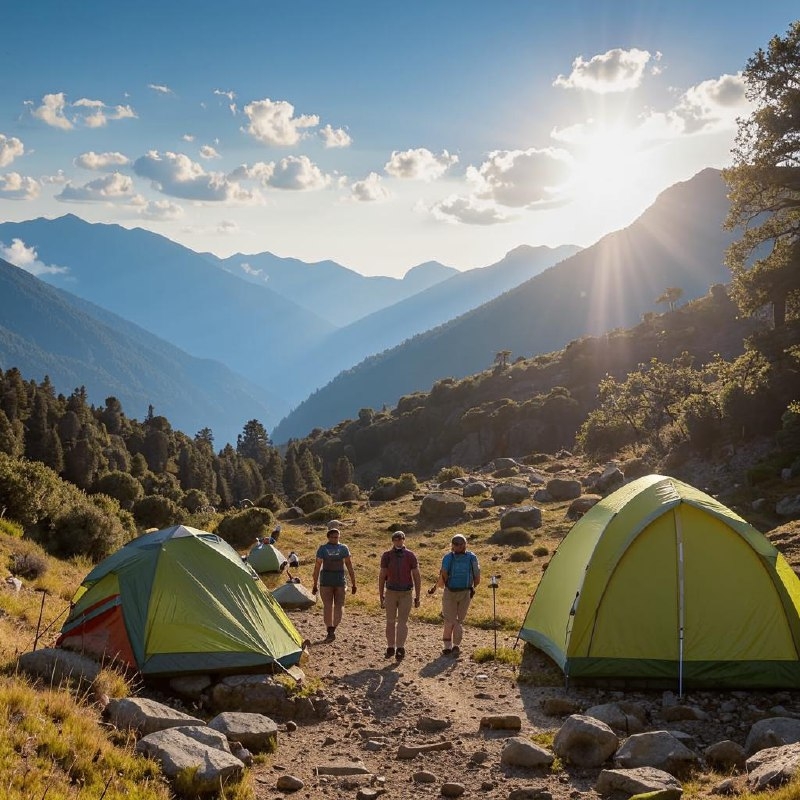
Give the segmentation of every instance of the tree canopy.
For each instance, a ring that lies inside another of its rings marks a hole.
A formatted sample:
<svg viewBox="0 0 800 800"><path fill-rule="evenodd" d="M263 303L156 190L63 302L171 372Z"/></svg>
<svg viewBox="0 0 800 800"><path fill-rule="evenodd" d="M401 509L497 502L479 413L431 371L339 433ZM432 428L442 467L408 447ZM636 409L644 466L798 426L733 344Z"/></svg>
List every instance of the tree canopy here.
<svg viewBox="0 0 800 800"><path fill-rule="evenodd" d="M784 37L773 36L766 50L759 49L748 61L743 74L746 94L754 109L750 116L740 121L733 153L733 166L723 172L730 188L731 208L725 225L729 228L744 228L743 236L728 249L727 262L733 273L733 295L741 310L751 313L766 305L772 306L775 328L784 327L788 314L794 318L800 311L800 20L792 24Z"/></svg>

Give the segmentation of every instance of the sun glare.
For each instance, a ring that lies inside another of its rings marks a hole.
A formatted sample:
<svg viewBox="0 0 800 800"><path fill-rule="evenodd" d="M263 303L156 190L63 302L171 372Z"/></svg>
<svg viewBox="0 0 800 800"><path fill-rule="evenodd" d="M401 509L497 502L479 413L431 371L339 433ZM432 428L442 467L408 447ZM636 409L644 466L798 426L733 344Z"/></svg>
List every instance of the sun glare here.
<svg viewBox="0 0 800 800"><path fill-rule="evenodd" d="M575 153L576 159L575 189L590 196L610 202L626 202L640 178L641 156L638 145L630 131L619 129L607 129L597 133Z"/></svg>

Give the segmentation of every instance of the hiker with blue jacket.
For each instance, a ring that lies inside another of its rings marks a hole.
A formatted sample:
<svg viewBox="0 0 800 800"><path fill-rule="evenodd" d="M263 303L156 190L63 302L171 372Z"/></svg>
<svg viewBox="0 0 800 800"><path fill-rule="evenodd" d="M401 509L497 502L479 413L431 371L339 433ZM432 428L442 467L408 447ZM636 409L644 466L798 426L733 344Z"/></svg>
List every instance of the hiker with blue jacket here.
<svg viewBox="0 0 800 800"><path fill-rule="evenodd" d="M475 588L479 585L481 577L477 556L471 551L467 551L467 540L465 536L458 534L451 539L451 552L443 557L440 573L437 582L427 593L433 594L437 587L444 587L442 602L442 615L444 619L443 644L442 654L458 656L460 647L463 636L463 626Z"/></svg>

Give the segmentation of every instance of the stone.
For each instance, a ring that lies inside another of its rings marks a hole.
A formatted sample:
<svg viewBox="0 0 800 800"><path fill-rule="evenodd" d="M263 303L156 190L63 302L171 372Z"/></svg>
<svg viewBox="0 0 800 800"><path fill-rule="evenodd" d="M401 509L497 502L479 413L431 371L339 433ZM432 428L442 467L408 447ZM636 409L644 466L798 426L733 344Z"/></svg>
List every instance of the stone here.
<svg viewBox="0 0 800 800"><path fill-rule="evenodd" d="M460 797L466 790L465 786L462 784L454 782L448 782L443 784L440 790L440 794L445 797Z"/></svg>
<svg viewBox="0 0 800 800"><path fill-rule="evenodd" d="M534 768L535 767L550 766L554 760L554 756L542 747L524 737L512 737L507 740L502 748L500 760L502 765Z"/></svg>
<svg viewBox="0 0 800 800"><path fill-rule="evenodd" d="M599 767L615 753L619 743L617 736L608 725L592 717L577 714L569 716L556 734L553 743L553 750L558 756L579 767Z"/></svg>
<svg viewBox="0 0 800 800"><path fill-rule="evenodd" d="M276 789L283 791L296 791L302 789L305 785L302 780L292 775L286 774L279 776L276 782Z"/></svg>
<svg viewBox="0 0 800 800"><path fill-rule="evenodd" d="M492 715L482 717L479 724L479 728L488 728L494 730L511 730L520 731L522 724L521 719L518 715L510 714L504 715Z"/></svg>

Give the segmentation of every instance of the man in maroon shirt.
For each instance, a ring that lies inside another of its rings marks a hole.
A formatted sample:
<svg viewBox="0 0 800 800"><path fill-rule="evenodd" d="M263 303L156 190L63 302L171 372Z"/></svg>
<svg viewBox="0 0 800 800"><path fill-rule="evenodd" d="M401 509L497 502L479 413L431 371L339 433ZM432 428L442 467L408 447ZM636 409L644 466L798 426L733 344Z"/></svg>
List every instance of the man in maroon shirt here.
<svg viewBox="0 0 800 800"><path fill-rule="evenodd" d="M385 658L394 656L398 662L405 656L405 645L408 633L408 621L412 604L412 589L414 607L418 609L420 602L421 578L417 558L414 553L405 547L405 534L401 531L395 531L392 535L392 548L382 554L379 575L379 594L381 606L386 612L386 636L387 646Z"/></svg>

